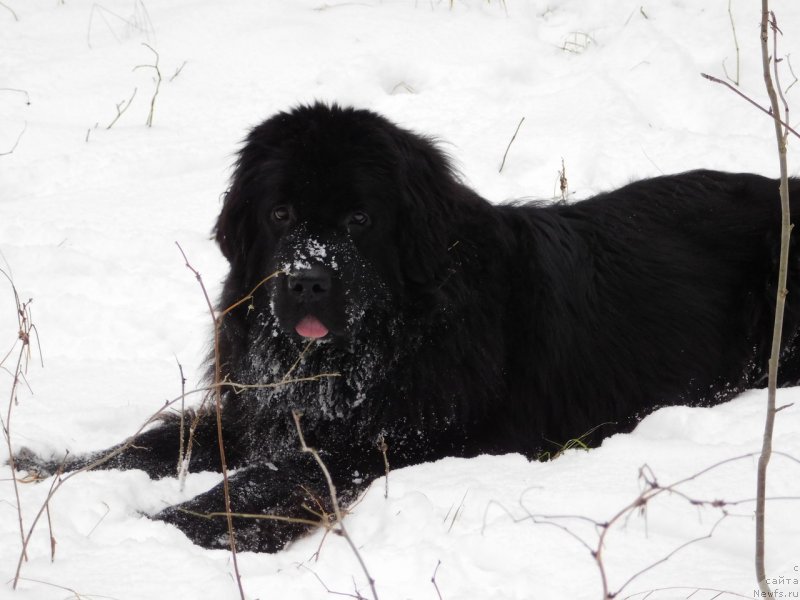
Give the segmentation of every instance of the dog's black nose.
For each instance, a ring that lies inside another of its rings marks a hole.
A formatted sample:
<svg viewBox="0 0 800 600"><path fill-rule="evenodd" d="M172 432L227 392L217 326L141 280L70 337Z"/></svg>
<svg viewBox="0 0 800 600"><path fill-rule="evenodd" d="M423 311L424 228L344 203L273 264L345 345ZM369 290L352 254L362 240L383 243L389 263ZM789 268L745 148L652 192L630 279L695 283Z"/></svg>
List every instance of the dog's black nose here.
<svg viewBox="0 0 800 600"><path fill-rule="evenodd" d="M331 288L331 276L328 270L321 265L312 265L310 268L294 272L288 275L287 280L288 291L298 300L306 302L318 301L327 297Z"/></svg>

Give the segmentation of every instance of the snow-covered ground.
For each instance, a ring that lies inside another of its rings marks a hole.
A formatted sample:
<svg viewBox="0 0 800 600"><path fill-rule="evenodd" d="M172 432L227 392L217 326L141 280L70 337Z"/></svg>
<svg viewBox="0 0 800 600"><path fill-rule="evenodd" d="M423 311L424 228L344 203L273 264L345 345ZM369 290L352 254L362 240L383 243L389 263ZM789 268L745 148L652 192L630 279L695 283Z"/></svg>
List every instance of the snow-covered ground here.
<svg viewBox="0 0 800 600"><path fill-rule="evenodd" d="M44 452L102 449L132 434L149 414L180 392L179 360L192 386L198 382L210 326L201 292L174 244L178 240L214 295L227 266L209 237L236 148L250 125L294 104L319 98L374 109L406 127L438 136L471 185L491 199L554 196L563 159L573 200L638 178L702 167L778 175L771 122L734 94L699 77L736 72L736 50L725 0L454 0L367 0L356 2L325 0L97 0L3 0L0 7L0 152L0 188L0 261L32 308L45 366L32 362L12 416L13 444ZM644 490L637 473L646 463L662 485L683 479L708 466L759 450L766 394L755 390L714 409L670 407L647 417L632 434L615 436L589 452L573 450L548 463L530 463L518 456L448 459L391 473L387 500L381 480L352 511L346 521L383 599L601 599L601 577L589 551L570 532L596 547L597 531L583 517L606 522ZM183 493L172 479L156 481L134 471L85 473L64 484L50 505L57 556L52 564L46 525L34 534L17 592L10 588L20 550L16 503L8 471L0 477L0 598L237 599L229 554L192 546L179 531L141 516L212 486L217 475L192 474ZM694 499L736 501L710 538L689 546L627 585L618 598L756 598L752 554L755 457L725 464L676 489ZM344 539L316 533L276 555L241 554L242 585L250 600L328 598L328 591L372 597L364 575ZM724 512L667 492L610 527L602 553L611 591L686 542L707 535ZM777 454L771 466L768 490L768 569L786 598L800 595L800 490L800 462ZM741 58L741 89L763 102L756 2L732 0ZM796 403L778 415L775 449L800 458L800 392L793 388L780 393L779 403ZM800 50L800 2L772 0L784 33L780 53L790 55ZM0 353L13 344L17 331L10 285L0 284ZM50 485L21 484L22 513L27 528ZM161 77L151 129L145 126L156 82L153 54L156 50ZM553 525L533 523L533 514L576 516ZM498 174L509 140L522 117L524 122ZM112 128L107 127L136 89L136 96ZM800 157L792 144L788 156L796 172ZM0 373L0 389L10 389L11 377ZM788 100L800 108L795 87Z"/></svg>

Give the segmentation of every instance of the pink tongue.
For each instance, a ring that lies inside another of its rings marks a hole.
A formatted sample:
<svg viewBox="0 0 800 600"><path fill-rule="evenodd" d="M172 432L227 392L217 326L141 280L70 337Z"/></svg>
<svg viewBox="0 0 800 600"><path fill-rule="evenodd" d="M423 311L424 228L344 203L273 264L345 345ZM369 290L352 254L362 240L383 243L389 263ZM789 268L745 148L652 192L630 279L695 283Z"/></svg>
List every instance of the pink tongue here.
<svg viewBox="0 0 800 600"><path fill-rule="evenodd" d="M315 317L311 315L308 315L301 320L295 327L296 332L301 336L307 338L316 339L321 338L328 334L328 329Z"/></svg>

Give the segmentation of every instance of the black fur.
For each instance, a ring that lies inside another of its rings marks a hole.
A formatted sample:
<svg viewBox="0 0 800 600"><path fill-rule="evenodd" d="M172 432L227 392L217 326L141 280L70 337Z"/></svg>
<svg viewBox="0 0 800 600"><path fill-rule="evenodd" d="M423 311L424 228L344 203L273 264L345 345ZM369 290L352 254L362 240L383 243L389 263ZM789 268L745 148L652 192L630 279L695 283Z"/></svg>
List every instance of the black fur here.
<svg viewBox="0 0 800 600"><path fill-rule="evenodd" d="M239 470L231 479L233 511L317 519L307 508L330 510L326 486L316 463L300 450L291 410L299 409L309 445L320 449L345 504L385 471L377 440L384 437L393 469L451 455L520 452L529 457L599 427L588 439L594 440L627 428L658 405L720 402L747 388L764 386L773 319L780 223L777 181L754 175L699 171L635 182L615 191L576 203L492 205L460 182L445 156L427 139L400 128L372 112L315 104L275 115L249 133L216 227L216 239L231 265L219 305L222 310L244 298L267 274L281 272L225 317L220 342L223 377L232 382L261 385L324 375L316 379L224 394L223 429L229 466ZM180 527L193 541L207 547L226 547L226 520L199 518L182 509L204 513L224 510L221 486L155 516ZM174 473L177 450L177 424L166 422L142 436L109 466L144 469L154 477ZM240 549L275 551L307 529L298 523L235 519ZM800 360L794 346L799 317L795 299L798 261L792 257L781 384L795 384L800 376ZM219 469L214 415L200 422L193 453L192 469ZM298 322L309 313L330 332L296 361L308 342L297 333ZM800 199L800 182L791 181L795 203Z"/></svg>

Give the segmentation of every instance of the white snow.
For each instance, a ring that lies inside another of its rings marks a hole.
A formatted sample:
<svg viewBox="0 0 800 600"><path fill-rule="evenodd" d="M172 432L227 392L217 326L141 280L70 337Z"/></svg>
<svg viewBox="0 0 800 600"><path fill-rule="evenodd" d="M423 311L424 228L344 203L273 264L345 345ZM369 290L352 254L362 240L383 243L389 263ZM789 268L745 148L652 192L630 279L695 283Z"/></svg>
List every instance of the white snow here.
<svg viewBox="0 0 800 600"><path fill-rule="evenodd" d="M700 77L735 72L736 53L725 0L454 0L289 0L221 2L213 0L4 0L0 6L0 152L15 151L0 157L0 260L32 307L45 365L32 363L11 420L13 443L42 453L106 448L134 432L148 415L181 391L176 357L192 385L199 381L211 326L202 293L173 243L178 240L214 298L227 265L209 237L235 153L248 128L280 109L318 98L377 110L401 125L439 138L471 185L490 199L553 196L563 158L573 200L638 178L702 167L778 175L772 123L735 94ZM532 523L531 514L574 515L606 522L642 492L639 469L647 464L662 485L682 479L716 463L759 450L766 394L755 390L716 408L668 407L648 416L632 434L612 437L592 451L571 450L549 463L529 463L518 455L447 460L391 472L388 499L379 480L346 519L348 528L373 576L381 600L434 599L454 600L601 599L600 576L588 549L558 526ZM32 539L18 591L10 591L20 549L15 496L8 471L0 477L0 598L237 599L229 554L192 546L178 530L141 516L210 488L220 478L213 474L191 474L182 493L176 479L152 481L140 472L93 472L67 481L50 504L57 555L51 564L47 527L41 523ZM689 546L627 585L618 598L663 599L754 598L752 501L732 505L711 538ZM319 532L278 554L241 554L242 584L249 600L329 598L327 590L372 597L364 575L344 539ZM779 404L794 404L778 414L773 456L768 486L767 571L787 598L800 596L800 500L800 451L800 392L794 388L779 393ZM602 551L611 589L688 541L707 535L723 512L666 492L610 529ZM755 456L725 463L678 489L694 499L745 501L755 496ZM759 3L732 0L741 56L741 90L764 103L758 44ZM800 48L800 2L772 0L782 28L781 54L797 55ZM17 334L11 291L3 282L0 291L0 353L12 345ZM22 517L28 527L50 485L21 484ZM594 547L598 533L584 519L556 520ZM144 42L156 49L163 78L155 104L153 128L144 127L156 83L154 57ZM118 105L137 89L134 100L111 129ZM498 174L509 140L522 116L524 122ZM788 158L795 173L800 157L791 139ZM796 85L787 96L796 109L800 104ZM10 389L11 377L1 374L0 391Z"/></svg>

